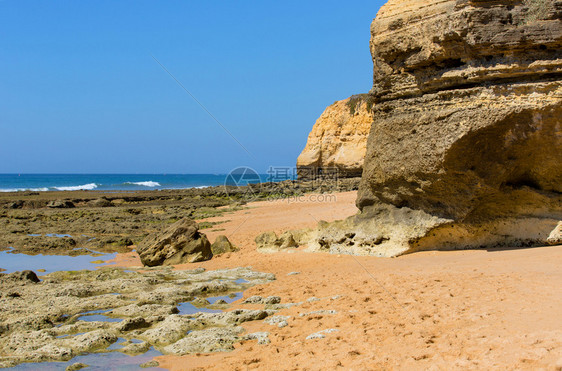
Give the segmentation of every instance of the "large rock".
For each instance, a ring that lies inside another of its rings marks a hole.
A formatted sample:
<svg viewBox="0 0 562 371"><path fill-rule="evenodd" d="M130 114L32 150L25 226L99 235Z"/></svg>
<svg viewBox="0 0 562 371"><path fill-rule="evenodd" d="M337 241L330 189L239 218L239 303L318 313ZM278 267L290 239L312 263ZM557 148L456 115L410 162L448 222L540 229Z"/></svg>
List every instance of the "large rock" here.
<svg viewBox="0 0 562 371"><path fill-rule="evenodd" d="M230 252L236 251L236 249L228 239L227 237L223 235L219 235L215 240L215 241L211 246L211 248L213 255L217 255L225 253Z"/></svg>
<svg viewBox="0 0 562 371"><path fill-rule="evenodd" d="M299 246L294 237L292 232L288 231L283 233L278 237L275 232L270 231L259 234L255 239L256 246L258 251L261 252L271 253L298 247Z"/></svg>
<svg viewBox="0 0 562 371"><path fill-rule="evenodd" d="M552 230L547 239L547 243L551 245L558 245L562 244L562 221L560 221L554 230Z"/></svg>
<svg viewBox="0 0 562 371"><path fill-rule="evenodd" d="M211 246L205 235L199 232L196 223L188 218L185 218L173 224L162 232L153 234L148 236L138 245L137 250L143 264L147 266L170 265L185 263L192 263L211 259L213 255L211 251Z"/></svg>
<svg viewBox="0 0 562 371"><path fill-rule="evenodd" d="M49 208L73 208L75 207L74 203L68 200L51 200L46 206Z"/></svg>
<svg viewBox="0 0 562 371"><path fill-rule="evenodd" d="M423 249L534 245L543 244L562 213L562 1L525 1L521 2L456 0L442 1L412 0L390 0L379 12L371 27L371 49L374 65L374 84L371 93L376 102L373 109L374 121L369 135L362 179L357 201L362 213L344 222L321 225L313 247L337 252L348 251L365 254L391 256Z"/></svg>
<svg viewBox="0 0 562 371"><path fill-rule="evenodd" d="M366 149L367 137L373 120L372 113L372 97L367 94L360 94L334 103L325 110L315 123L309 135L307 143L297 160L297 169L300 176L306 178L311 171L313 175L321 168L337 169L339 175L346 177L361 176Z"/></svg>
<svg viewBox="0 0 562 371"><path fill-rule="evenodd" d="M41 280L37 277L36 273L30 270L25 270L23 271L18 271L8 274L0 274L0 280L10 281L19 283L23 284L32 283L37 283Z"/></svg>

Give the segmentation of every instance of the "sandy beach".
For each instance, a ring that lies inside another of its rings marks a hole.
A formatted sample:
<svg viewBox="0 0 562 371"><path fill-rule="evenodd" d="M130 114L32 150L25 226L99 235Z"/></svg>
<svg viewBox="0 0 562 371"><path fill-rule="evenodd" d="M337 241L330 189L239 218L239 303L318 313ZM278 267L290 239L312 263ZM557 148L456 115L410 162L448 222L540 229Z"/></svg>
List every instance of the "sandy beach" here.
<svg viewBox="0 0 562 371"><path fill-rule="evenodd" d="M329 369L559 369L562 365L562 273L560 269L562 254L560 247L422 252L391 259L306 252L304 247L288 252L265 254L257 252L253 240L257 234L270 230L278 232L296 228L314 227L317 220L332 220L344 218L355 213L355 192L345 192L320 202L310 195L298 200L283 200L249 203L248 208L205 221L229 220L219 225L223 231L206 232L211 241L219 234L225 234L241 250L216 257L206 262L177 266L177 269L215 269L251 266L254 270L275 273L277 280L269 284L254 287L244 292L244 297L279 295L283 302L305 302L300 305L280 311L277 315L290 316L287 327L279 328L260 321L246 323L242 326L249 332L265 331L270 333L271 344L259 346L254 340L236 344L234 352L158 357L161 367L173 370L196 369L267 369L271 370L308 369L312 370ZM137 265L141 262L133 254L120 254L117 259L121 265ZM306 340L309 335L328 329L336 330L325 334L324 338ZM253 308L239 300L231 308Z"/></svg>
<svg viewBox="0 0 562 371"><path fill-rule="evenodd" d="M2 138L0 170L0 369L97 370L531 370L562 371L562 0L480 1L438 0L392 0L341 2L136 2L71 2L46 7L41 2L0 1L2 40Z"/></svg>

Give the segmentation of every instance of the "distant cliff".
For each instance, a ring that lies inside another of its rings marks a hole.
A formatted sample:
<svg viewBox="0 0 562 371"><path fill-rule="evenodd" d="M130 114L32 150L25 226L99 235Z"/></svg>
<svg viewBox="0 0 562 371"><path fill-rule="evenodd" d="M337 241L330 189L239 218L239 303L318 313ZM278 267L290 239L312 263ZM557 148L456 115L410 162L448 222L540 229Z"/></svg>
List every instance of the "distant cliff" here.
<svg viewBox="0 0 562 371"><path fill-rule="evenodd" d="M369 133L362 180L357 201L362 213L343 222L324 226L317 239L316 248L338 252L391 256L423 249L504 246L523 246L544 244L549 232L562 217L562 1L554 0L503 1L499 0L391 0L381 8L372 24L370 45L374 66L373 100L373 124Z"/></svg>
<svg viewBox="0 0 562 371"><path fill-rule="evenodd" d="M307 143L297 160L297 168L302 175L302 169L336 168L340 176L347 177L361 177L366 150L367 138L373 120L372 111L372 98L367 94L360 94L341 101L337 101L325 109L314 125L309 135Z"/></svg>

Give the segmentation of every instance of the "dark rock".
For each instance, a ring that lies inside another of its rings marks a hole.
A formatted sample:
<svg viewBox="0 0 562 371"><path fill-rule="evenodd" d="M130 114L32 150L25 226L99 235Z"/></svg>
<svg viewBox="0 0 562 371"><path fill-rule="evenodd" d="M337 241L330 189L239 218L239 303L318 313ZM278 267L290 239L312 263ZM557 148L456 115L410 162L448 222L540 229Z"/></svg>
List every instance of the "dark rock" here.
<svg viewBox="0 0 562 371"><path fill-rule="evenodd" d="M8 208L13 209L21 209L23 206L24 205L24 201L20 200L16 201L15 201L9 204L8 203Z"/></svg>
<svg viewBox="0 0 562 371"><path fill-rule="evenodd" d="M118 246L129 246L134 245L134 242L129 238L125 237L123 238L116 240L118 241L113 240L112 243Z"/></svg>
<svg viewBox="0 0 562 371"><path fill-rule="evenodd" d="M117 329L122 332L124 332L146 328L150 326L150 323L146 321L143 317L135 317L137 318L132 318L123 320L118 326Z"/></svg>
<svg viewBox="0 0 562 371"><path fill-rule="evenodd" d="M49 208L73 208L76 206L71 201L67 200L52 200L54 201L50 201L46 206Z"/></svg>
<svg viewBox="0 0 562 371"><path fill-rule="evenodd" d="M211 250L211 246L205 235L199 232L197 225L194 221L187 218L183 218L160 233L155 233L146 237L137 247L137 251L143 264L147 266L170 265L176 264L197 262L211 259L213 255Z"/></svg>
<svg viewBox="0 0 562 371"><path fill-rule="evenodd" d="M40 280L34 272L30 270L25 270L23 271L19 271L8 274L4 274L0 275L0 279L6 280L24 283L36 283L40 282Z"/></svg>

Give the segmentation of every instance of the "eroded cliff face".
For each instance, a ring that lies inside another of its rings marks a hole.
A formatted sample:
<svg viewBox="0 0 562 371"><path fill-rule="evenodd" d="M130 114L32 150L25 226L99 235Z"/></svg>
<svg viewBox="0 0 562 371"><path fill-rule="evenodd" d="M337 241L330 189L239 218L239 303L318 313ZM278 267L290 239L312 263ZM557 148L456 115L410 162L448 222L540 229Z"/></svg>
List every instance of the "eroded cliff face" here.
<svg viewBox="0 0 562 371"><path fill-rule="evenodd" d="M313 247L332 251L391 256L423 249L480 247L504 245L514 246L542 244L562 216L562 1L546 0L511 1L425 0L390 0L379 12L371 27L371 49L374 65L374 122L369 134L362 181L357 202L362 214L342 222L323 226Z"/></svg>
<svg viewBox="0 0 562 371"><path fill-rule="evenodd" d="M337 169L340 176L349 177L361 176L366 150L368 134L373 120L372 113L372 104L371 97L366 94L361 94L336 102L328 107L317 120L308 138L307 144L297 160L297 169L304 177L311 170L316 170L320 168L332 168Z"/></svg>

